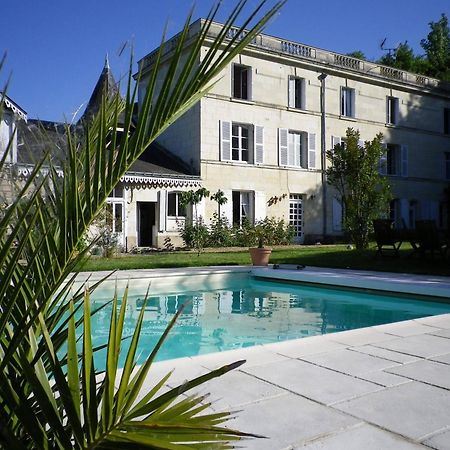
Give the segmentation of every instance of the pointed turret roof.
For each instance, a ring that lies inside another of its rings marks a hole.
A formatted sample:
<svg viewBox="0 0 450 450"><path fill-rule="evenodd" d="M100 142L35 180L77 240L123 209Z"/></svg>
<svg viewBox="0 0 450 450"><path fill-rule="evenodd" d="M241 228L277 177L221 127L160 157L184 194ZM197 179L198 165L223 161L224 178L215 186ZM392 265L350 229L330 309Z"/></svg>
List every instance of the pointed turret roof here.
<svg viewBox="0 0 450 450"><path fill-rule="evenodd" d="M100 109L102 98L105 94L109 100L113 99L119 92L118 87L111 70L109 64L108 56L106 55L103 69L97 82L82 117L81 116L80 121L90 120L97 114Z"/></svg>

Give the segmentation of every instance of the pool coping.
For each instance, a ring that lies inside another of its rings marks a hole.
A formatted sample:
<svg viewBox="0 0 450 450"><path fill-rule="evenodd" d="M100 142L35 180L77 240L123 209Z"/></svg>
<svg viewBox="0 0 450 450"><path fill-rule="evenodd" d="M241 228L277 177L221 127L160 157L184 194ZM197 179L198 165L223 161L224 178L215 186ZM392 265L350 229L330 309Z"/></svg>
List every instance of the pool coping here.
<svg viewBox="0 0 450 450"><path fill-rule="evenodd" d="M450 277L368 271L344 269L323 268L308 266L302 270L276 269L271 265L267 267L239 266L221 266L151 269L117 271L85 272L79 273L76 278L76 282L95 282L109 275L110 279L126 281L139 280L147 278L164 279L176 277L205 276L212 274L219 275L227 275L231 273L248 273L260 278L279 280L287 280L307 283L364 289L394 292L413 295L429 296L450 299Z"/></svg>

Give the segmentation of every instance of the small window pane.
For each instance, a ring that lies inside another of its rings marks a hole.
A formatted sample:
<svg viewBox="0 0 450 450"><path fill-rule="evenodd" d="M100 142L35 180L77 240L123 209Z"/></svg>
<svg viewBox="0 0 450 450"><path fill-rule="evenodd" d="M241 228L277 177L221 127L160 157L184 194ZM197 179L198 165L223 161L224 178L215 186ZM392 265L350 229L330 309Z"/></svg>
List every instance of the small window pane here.
<svg viewBox="0 0 450 450"><path fill-rule="evenodd" d="M177 214L176 207L177 197L176 193L173 192L168 194L168 216L176 216Z"/></svg>

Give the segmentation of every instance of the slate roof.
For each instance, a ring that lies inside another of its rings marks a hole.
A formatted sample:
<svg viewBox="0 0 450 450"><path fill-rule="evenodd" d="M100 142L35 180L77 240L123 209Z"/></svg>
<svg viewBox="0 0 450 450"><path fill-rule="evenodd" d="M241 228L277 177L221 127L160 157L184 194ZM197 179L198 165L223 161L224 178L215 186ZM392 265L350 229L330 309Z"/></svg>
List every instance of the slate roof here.
<svg viewBox="0 0 450 450"><path fill-rule="evenodd" d="M98 80L91 95L90 99L82 116L79 121L79 123L87 120L91 120L97 114L100 109L102 98L105 94L109 100L113 100L115 96L120 95L118 86L114 78L107 58L105 60L105 64Z"/></svg>

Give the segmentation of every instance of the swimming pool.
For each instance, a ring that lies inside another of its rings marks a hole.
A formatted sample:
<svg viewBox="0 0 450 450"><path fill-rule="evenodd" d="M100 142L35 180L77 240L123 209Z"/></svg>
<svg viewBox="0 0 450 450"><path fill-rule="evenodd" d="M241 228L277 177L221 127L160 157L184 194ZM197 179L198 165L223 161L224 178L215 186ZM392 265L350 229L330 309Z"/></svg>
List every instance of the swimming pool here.
<svg viewBox="0 0 450 450"><path fill-rule="evenodd" d="M389 293L368 293L360 291L341 289L336 290L287 282L260 280L246 273L234 273L220 278L220 283L210 282L203 277L198 279L191 277L151 288L149 298L145 307L144 321L140 342L138 363L142 363L151 351L170 320L181 305L188 303L177 323L159 352L157 360L164 360L234 349L395 322L450 312L450 303L426 301L417 298L396 296ZM132 282L123 335L131 335L134 330L136 319L144 305L145 294L149 281ZM107 341L110 313L110 309L105 307L93 317L93 343L96 347ZM92 296L93 308L111 299L114 283L108 282L100 289Z"/></svg>

